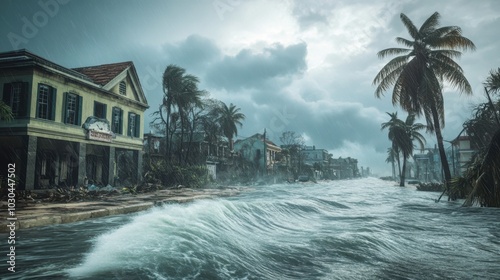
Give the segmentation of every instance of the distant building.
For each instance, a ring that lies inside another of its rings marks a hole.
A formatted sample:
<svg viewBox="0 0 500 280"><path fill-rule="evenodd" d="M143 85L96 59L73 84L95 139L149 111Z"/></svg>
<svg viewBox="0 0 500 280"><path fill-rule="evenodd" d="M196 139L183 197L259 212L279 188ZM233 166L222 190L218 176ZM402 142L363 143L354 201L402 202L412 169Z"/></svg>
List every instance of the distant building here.
<svg viewBox="0 0 500 280"><path fill-rule="evenodd" d="M414 178L422 182L442 181L442 170L440 156L437 147L432 148L426 148L419 150L419 153L413 155L414 161Z"/></svg>
<svg viewBox="0 0 500 280"><path fill-rule="evenodd" d="M477 148L473 147L471 143L470 137L463 130L452 142L451 140L452 146L452 162L453 174L460 176L464 174L467 169L467 165L471 160L473 156L477 151Z"/></svg>
<svg viewBox="0 0 500 280"><path fill-rule="evenodd" d="M467 169L468 164L477 150L471 143L469 135L468 137L463 130L453 141L445 141L451 144L451 145L445 149L445 153L452 177L458 176L462 176ZM415 178L423 182L438 181L442 181L444 178L444 174L441 162L441 158L437 146L433 148L426 148L414 155L415 163Z"/></svg>
<svg viewBox="0 0 500 280"><path fill-rule="evenodd" d="M359 170L357 164L358 164L358 160L350 157L344 158L340 157L337 159L331 159L330 164L332 170L333 170L335 178L338 179L348 179L355 178L360 176Z"/></svg>
<svg viewBox="0 0 500 280"><path fill-rule="evenodd" d="M149 132L151 133L145 133L143 142L144 144L144 149L145 157L147 157L149 161L150 160L155 160L160 159L165 157L165 143L164 141L165 139L163 135L156 134Z"/></svg>
<svg viewBox="0 0 500 280"><path fill-rule="evenodd" d="M304 163L305 167L311 169L310 173L311 172L316 179L321 179L325 178L326 174L328 174L329 160L329 155L327 150L323 149L318 149L314 146L305 146L301 151L304 159Z"/></svg>
<svg viewBox="0 0 500 280"><path fill-rule="evenodd" d="M217 179L217 165L226 164L231 155L228 147L228 143L226 140L220 139L214 143L209 142L205 133L201 131L196 131L192 133L184 133L184 137L180 137L182 132L178 131L172 135L172 148L174 152L174 157L177 156L176 151L180 150L181 146L180 142L182 141L183 156L185 161L191 164L205 165L207 167L208 173L213 179ZM144 135L144 144L145 158L151 163L158 160L165 159L166 153L165 136L152 133L148 133Z"/></svg>
<svg viewBox="0 0 500 280"><path fill-rule="evenodd" d="M280 158L281 148L274 143L268 139L264 140L264 136L258 133L254 135L245 139L237 140L234 144L234 148L235 152L239 153L242 157L248 161L253 162L258 169L266 173L264 175L273 174L276 168Z"/></svg>
<svg viewBox="0 0 500 280"><path fill-rule="evenodd" d="M371 176L371 172L369 167L363 168L364 167L360 167L360 176L363 177L367 177Z"/></svg>
<svg viewBox="0 0 500 280"><path fill-rule="evenodd" d="M24 50L0 53L0 97L12 110L15 119L11 121L0 121L0 165L5 166L9 163L15 163L19 189L35 189L58 185L74 186L90 182L103 185L126 181L133 182L141 180L143 140L143 129L144 111L149 108L134 65L131 61L118 63L71 69L62 66ZM1 168L0 177L6 178L6 168Z"/></svg>

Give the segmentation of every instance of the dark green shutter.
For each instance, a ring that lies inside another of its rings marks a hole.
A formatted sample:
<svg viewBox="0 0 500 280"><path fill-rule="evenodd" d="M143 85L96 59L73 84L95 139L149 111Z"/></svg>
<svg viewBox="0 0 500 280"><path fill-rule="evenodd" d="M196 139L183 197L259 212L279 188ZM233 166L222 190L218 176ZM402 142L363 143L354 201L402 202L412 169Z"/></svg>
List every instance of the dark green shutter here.
<svg viewBox="0 0 500 280"><path fill-rule="evenodd" d="M29 113L31 105L31 100L29 97L29 85L26 81L21 83L20 103L19 113L19 117L29 117Z"/></svg>
<svg viewBox="0 0 500 280"><path fill-rule="evenodd" d="M138 114L136 114L135 127L135 137L139 137L140 131L140 115Z"/></svg>
<svg viewBox="0 0 500 280"><path fill-rule="evenodd" d="M67 119L68 103L68 97L69 93L68 92L64 92L63 95L64 97L62 113L62 122L66 124L67 123Z"/></svg>
<svg viewBox="0 0 500 280"><path fill-rule="evenodd" d="M3 89L3 96L2 98L3 102L9 106L11 106L10 102L11 98L12 88L12 84L8 83L5 83Z"/></svg>
<svg viewBox="0 0 500 280"><path fill-rule="evenodd" d="M119 134L123 135L123 110L121 109L119 109Z"/></svg>
<svg viewBox="0 0 500 280"><path fill-rule="evenodd" d="M82 96L79 96L78 94L77 99L77 106L78 110L76 116L77 114L76 118L77 116L77 121L76 125L81 125L82 113Z"/></svg>
<svg viewBox="0 0 500 280"><path fill-rule="evenodd" d="M56 102L56 94L57 90L55 88L51 87L48 88L50 89L49 92L50 96L49 97L49 102L52 104L49 104L50 108L50 120L55 120Z"/></svg>
<svg viewBox="0 0 500 280"><path fill-rule="evenodd" d="M40 105L39 102L40 88L41 84L38 84L37 90L36 101L36 113L35 117L38 118L39 118L39 109Z"/></svg>
<svg viewBox="0 0 500 280"><path fill-rule="evenodd" d="M103 104L103 119L107 119L107 104Z"/></svg>
<svg viewBox="0 0 500 280"><path fill-rule="evenodd" d="M93 116L96 116L97 102L98 101L94 101L94 109Z"/></svg>
<svg viewBox="0 0 500 280"><path fill-rule="evenodd" d="M131 136L130 125L131 121L130 123L131 117L131 112L129 112L128 115L128 123L127 132L127 136Z"/></svg>

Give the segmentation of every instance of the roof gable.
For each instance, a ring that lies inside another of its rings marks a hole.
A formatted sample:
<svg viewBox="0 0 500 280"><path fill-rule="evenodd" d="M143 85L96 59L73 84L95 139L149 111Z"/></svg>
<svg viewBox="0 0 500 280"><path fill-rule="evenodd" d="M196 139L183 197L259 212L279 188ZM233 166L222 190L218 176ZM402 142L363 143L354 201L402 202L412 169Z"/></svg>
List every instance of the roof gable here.
<svg viewBox="0 0 500 280"><path fill-rule="evenodd" d="M94 83L100 85L104 89L110 91L122 81L130 82L130 85L132 89L132 96L134 100L146 104L148 104L141 86L134 64L130 60L125 62L107 64L77 68L72 69L83 74L92 79Z"/></svg>
<svg viewBox="0 0 500 280"><path fill-rule="evenodd" d="M264 138L263 134L257 133L247 138L238 140L235 143L235 145L244 145L244 143L248 142L253 143L256 141L263 142ZM271 148L273 148L277 150L281 150L281 148L273 142L267 138L265 139L266 145L266 147Z"/></svg>
<svg viewBox="0 0 500 280"><path fill-rule="evenodd" d="M116 63L99 65L97 66L92 66L77 68L72 69L81 73L92 79L94 83L99 84L97 85L105 86L125 70L133 64L130 60L126 62Z"/></svg>

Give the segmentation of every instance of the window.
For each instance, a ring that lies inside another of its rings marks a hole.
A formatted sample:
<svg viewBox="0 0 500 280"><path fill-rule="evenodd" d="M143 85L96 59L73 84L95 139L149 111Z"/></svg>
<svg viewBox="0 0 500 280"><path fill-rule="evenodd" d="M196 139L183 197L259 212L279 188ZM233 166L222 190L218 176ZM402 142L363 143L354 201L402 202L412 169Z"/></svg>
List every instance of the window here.
<svg viewBox="0 0 500 280"><path fill-rule="evenodd" d="M112 116L112 131L116 134L121 134L123 133L122 129L123 125L123 110L117 107L113 107Z"/></svg>
<svg viewBox="0 0 500 280"><path fill-rule="evenodd" d="M119 93L123 95L126 95L126 83L125 81L121 81L119 84Z"/></svg>
<svg viewBox="0 0 500 280"><path fill-rule="evenodd" d="M50 120L55 120L55 113L56 93L56 89L50 86L43 84L39 84L38 88L37 109L37 118L45 119Z"/></svg>
<svg viewBox="0 0 500 280"><path fill-rule="evenodd" d="M63 122L67 124L81 125L82 101L82 97L73 93L66 92L64 95L65 101L64 109L65 108L63 112Z"/></svg>
<svg viewBox="0 0 500 280"><path fill-rule="evenodd" d="M140 131L140 115L130 112L129 111L128 118L128 126L127 135L133 137L139 137Z"/></svg>
<svg viewBox="0 0 500 280"><path fill-rule="evenodd" d="M106 117L107 112L106 111L107 107L106 104L101 103L96 101L94 101L94 116L96 117L105 119Z"/></svg>
<svg viewBox="0 0 500 280"><path fill-rule="evenodd" d="M10 106L13 116L14 117L27 117L29 114L29 106L28 97L29 91L27 82L16 82L14 83L8 83L4 84L3 93L3 102L9 106Z"/></svg>

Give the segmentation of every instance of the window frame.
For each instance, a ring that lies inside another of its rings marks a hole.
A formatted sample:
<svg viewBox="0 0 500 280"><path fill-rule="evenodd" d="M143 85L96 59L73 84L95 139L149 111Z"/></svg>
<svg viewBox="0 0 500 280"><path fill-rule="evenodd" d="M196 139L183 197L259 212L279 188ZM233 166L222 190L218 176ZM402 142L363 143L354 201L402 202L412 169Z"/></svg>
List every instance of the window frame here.
<svg viewBox="0 0 500 280"><path fill-rule="evenodd" d="M83 101L82 96L79 95L73 92L65 92L64 95L64 101L63 114L62 119L63 117L63 123L67 124L76 125L81 125L82 109L82 105ZM74 114L74 118L73 122L69 121L68 118L70 117L69 110L70 102L69 98L74 98L75 102Z"/></svg>
<svg viewBox="0 0 500 280"><path fill-rule="evenodd" d="M123 111L121 108L117 107L113 107L112 110L111 129L115 134L123 135ZM116 117L118 117L118 121L117 122ZM118 130L116 126L116 125L118 125Z"/></svg>
<svg viewBox="0 0 500 280"><path fill-rule="evenodd" d="M43 83L39 83L37 89L37 95L36 118L55 121L56 101L56 97L57 89L49 85ZM41 93L42 95L42 89L46 89L46 92L43 93L47 95L46 102L42 103L40 99L42 98Z"/></svg>
<svg viewBox="0 0 500 280"><path fill-rule="evenodd" d="M12 116L15 118L25 118L30 116L30 107L31 103L29 83L21 81L15 81L17 82L4 83L3 90L3 94L2 99L5 104L11 108L12 112ZM19 87L17 92L14 87ZM14 102L17 103L15 107Z"/></svg>
<svg viewBox="0 0 500 280"><path fill-rule="evenodd" d="M139 138L140 136L140 114L133 112L129 112L128 115L127 135L127 136ZM132 125L133 123L133 127Z"/></svg>

